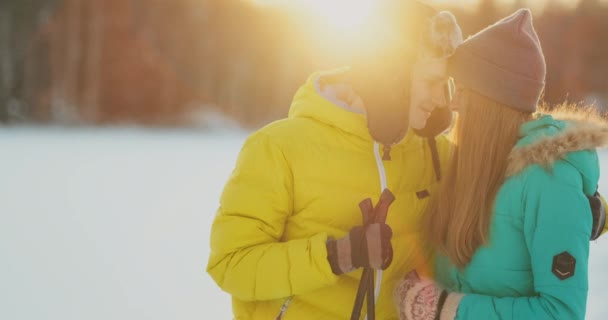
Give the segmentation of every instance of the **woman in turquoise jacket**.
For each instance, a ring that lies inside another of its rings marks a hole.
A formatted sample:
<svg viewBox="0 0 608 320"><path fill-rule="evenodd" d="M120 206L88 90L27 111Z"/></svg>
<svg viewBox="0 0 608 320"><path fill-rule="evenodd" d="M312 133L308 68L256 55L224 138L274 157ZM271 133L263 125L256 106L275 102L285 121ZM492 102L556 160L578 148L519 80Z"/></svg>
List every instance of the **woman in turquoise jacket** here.
<svg viewBox="0 0 608 320"><path fill-rule="evenodd" d="M437 251L435 280L421 279L411 271L398 286L396 294L401 319L429 320L438 319L584 319L587 299L589 242L604 229L600 197L597 193L599 166L596 148L608 144L608 123L601 120L591 120L588 113L567 117L536 113L536 107L543 89L546 71L543 54L528 10L521 10L466 40L451 58L449 70L459 86L452 105L460 113L454 134L455 141L448 171L437 196L432 198L423 222L423 233L429 245Z"/></svg>

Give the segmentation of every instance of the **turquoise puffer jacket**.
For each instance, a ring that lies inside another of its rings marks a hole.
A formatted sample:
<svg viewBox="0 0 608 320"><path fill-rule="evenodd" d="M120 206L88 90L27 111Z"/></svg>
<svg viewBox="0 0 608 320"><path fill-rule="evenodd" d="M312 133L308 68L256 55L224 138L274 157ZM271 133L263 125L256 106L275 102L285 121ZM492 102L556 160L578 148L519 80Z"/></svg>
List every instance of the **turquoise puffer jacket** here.
<svg viewBox="0 0 608 320"><path fill-rule="evenodd" d="M462 320L477 319L584 319L588 288L588 276L587 272L592 219L588 197L596 193L599 177L599 163L595 148L608 141L608 130L605 126L588 123L555 120L552 116L544 115L522 126L520 139L511 155L507 178L497 195L491 227L489 244L479 249L464 270L456 269L446 257L437 257L435 264L437 282L448 290L465 294L459 305L456 319Z"/></svg>

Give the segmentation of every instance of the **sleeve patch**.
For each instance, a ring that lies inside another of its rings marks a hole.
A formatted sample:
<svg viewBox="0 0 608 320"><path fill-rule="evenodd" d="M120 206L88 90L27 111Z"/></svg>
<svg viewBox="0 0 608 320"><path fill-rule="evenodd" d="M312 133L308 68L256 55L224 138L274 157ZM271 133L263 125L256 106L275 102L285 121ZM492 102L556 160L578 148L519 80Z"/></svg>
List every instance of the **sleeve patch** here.
<svg viewBox="0 0 608 320"><path fill-rule="evenodd" d="M561 280L564 280L574 276L575 272L576 260L569 252L563 252L553 257L552 271L555 276Z"/></svg>

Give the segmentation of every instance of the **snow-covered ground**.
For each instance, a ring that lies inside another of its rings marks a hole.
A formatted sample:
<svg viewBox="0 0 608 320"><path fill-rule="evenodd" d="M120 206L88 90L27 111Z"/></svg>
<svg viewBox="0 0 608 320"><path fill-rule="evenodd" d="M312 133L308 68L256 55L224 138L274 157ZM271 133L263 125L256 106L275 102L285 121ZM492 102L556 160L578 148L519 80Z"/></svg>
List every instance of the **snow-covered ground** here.
<svg viewBox="0 0 608 320"><path fill-rule="evenodd" d="M236 156L246 136L243 132L229 131L210 133L187 130L14 128L0 128L0 319L23 320L163 319L231 319L230 298L218 289L205 272L210 227L222 188L233 167ZM588 319L605 319L608 309L608 243L607 238L592 244L590 267L590 290ZM608 195L608 179L602 179L599 190ZM604 171L608 170L608 153L603 153L602 158Z"/></svg>

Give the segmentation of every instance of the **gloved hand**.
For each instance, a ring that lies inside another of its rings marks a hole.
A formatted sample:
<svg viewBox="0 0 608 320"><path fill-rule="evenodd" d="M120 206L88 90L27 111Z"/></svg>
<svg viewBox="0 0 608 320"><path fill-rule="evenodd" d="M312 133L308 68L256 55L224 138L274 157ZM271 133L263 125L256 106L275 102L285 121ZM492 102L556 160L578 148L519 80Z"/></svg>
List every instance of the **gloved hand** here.
<svg viewBox="0 0 608 320"><path fill-rule="evenodd" d="M603 206L605 210L606 215L608 215L608 202L604 197L600 195L600 199L602 200ZM602 235L607 233L608 231L608 224L607 222L603 231L602 230Z"/></svg>
<svg viewBox="0 0 608 320"><path fill-rule="evenodd" d="M597 192L596 192L593 197L588 197L592 213L593 223L592 227L591 240L596 240L604 233L608 230L608 223L606 223L606 219L608 207L606 204L606 200Z"/></svg>
<svg viewBox="0 0 608 320"><path fill-rule="evenodd" d="M367 268L380 269L384 270L389 266L392 260L392 246L391 244L392 232L391 228L385 223L373 223L366 227L360 226L351 229L348 235L337 240L330 240L327 242L328 260L334 273L338 275L350 272L362 267Z"/></svg>
<svg viewBox="0 0 608 320"><path fill-rule="evenodd" d="M444 320L452 320L456 317L458 306L463 295L455 293L449 293L445 290L441 289L434 281L427 279L421 279L415 271L411 271L396 287L395 296L399 309L400 320L433 320L437 319Z"/></svg>

